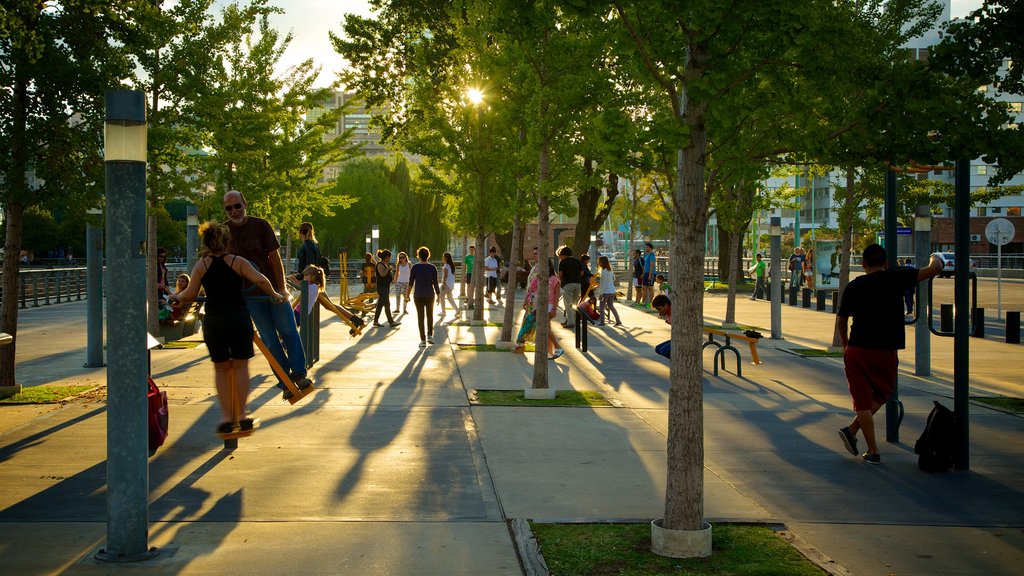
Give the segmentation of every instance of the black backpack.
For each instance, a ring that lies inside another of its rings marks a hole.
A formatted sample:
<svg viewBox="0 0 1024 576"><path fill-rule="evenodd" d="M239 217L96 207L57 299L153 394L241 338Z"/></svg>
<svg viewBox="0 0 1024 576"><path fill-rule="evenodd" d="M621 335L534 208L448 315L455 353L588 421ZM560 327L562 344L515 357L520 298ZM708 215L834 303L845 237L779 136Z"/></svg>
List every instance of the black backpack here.
<svg viewBox="0 0 1024 576"><path fill-rule="evenodd" d="M914 450L919 456L919 466L922 470L930 472L944 472L953 467L953 457L956 447L956 418L953 412L937 401L934 401L935 406L929 414L924 432L915 444Z"/></svg>
<svg viewBox="0 0 1024 576"><path fill-rule="evenodd" d="M307 260L310 264L314 263L323 270L325 283L330 279L330 265L329 260L322 255L317 244L307 240L308 244L306 245L307 253Z"/></svg>

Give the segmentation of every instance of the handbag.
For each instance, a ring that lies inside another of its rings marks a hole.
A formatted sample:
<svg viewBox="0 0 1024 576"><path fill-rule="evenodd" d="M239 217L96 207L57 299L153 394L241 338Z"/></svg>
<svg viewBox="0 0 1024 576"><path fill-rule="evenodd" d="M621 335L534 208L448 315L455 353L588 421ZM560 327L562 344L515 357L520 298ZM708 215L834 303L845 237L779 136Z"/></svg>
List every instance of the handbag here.
<svg viewBox="0 0 1024 576"><path fill-rule="evenodd" d="M147 397L148 411L148 438L149 448L151 452L163 445L168 435L168 423L169 419L167 393L159 390L153 379L149 376Z"/></svg>

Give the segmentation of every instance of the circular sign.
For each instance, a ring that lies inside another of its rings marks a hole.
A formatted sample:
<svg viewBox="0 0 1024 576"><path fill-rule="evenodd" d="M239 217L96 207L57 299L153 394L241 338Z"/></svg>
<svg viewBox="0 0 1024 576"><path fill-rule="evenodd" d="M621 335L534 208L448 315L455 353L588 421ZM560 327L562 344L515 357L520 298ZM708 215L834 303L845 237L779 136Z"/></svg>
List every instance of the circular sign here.
<svg viewBox="0 0 1024 576"><path fill-rule="evenodd" d="M991 244L998 246L1006 245L1014 238L1015 232L1015 228L1012 222L1004 218L997 218L990 221L985 228L985 236Z"/></svg>

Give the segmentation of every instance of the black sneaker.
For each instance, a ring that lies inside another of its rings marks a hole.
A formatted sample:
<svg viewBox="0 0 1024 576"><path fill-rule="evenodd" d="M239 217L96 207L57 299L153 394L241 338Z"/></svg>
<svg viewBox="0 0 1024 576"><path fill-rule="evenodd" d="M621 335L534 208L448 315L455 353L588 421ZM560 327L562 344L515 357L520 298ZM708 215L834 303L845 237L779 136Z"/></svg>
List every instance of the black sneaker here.
<svg viewBox="0 0 1024 576"><path fill-rule="evenodd" d="M838 432L848 452L855 456L859 455L859 451L857 445L857 438L850 432L848 427L842 427Z"/></svg>
<svg viewBox="0 0 1024 576"><path fill-rule="evenodd" d="M252 431L259 427L260 421L259 419L249 418L244 418L238 422L238 426L240 431Z"/></svg>
<svg viewBox="0 0 1024 576"><path fill-rule="evenodd" d="M224 422L217 426L216 431L217 435L228 435L238 431L238 427L236 423L228 422Z"/></svg>
<svg viewBox="0 0 1024 576"><path fill-rule="evenodd" d="M881 459L879 454L864 453L861 458L866 462L872 464L880 464Z"/></svg>

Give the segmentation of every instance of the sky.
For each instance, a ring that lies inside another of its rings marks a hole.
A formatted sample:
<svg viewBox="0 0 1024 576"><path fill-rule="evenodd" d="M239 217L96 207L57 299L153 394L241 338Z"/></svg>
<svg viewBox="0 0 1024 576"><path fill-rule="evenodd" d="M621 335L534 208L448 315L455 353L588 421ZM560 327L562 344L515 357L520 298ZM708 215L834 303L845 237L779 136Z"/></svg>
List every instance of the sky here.
<svg viewBox="0 0 1024 576"><path fill-rule="evenodd" d="M273 16L271 22L281 33L292 31L294 35L292 42L282 59L282 67L294 65L312 56L323 69L317 84L326 87L336 76L336 71L342 68L345 63L333 48L328 37L330 30L340 35L342 22L346 13L352 13L368 16L372 15L368 0L277 0L271 2L284 10L284 14ZM983 0L951 0L951 18L962 17L981 6Z"/></svg>

